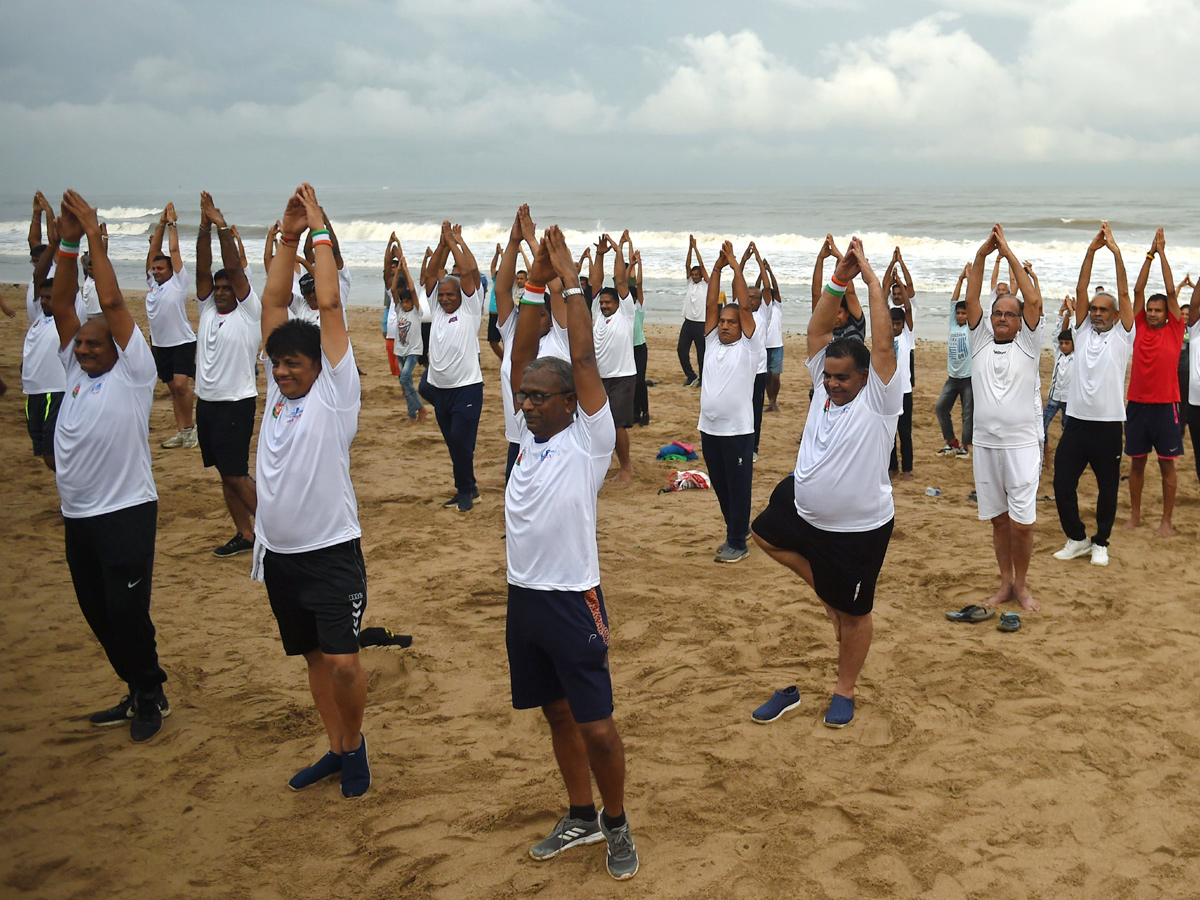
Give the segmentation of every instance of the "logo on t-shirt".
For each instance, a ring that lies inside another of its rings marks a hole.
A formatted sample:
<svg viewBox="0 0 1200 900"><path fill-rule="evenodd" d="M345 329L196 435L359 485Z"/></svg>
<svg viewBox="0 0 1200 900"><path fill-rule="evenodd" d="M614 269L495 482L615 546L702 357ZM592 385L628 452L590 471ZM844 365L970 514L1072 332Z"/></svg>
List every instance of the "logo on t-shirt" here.
<svg viewBox="0 0 1200 900"><path fill-rule="evenodd" d="M454 323L458 321L458 319L457 315L453 316L448 319L448 324Z"/></svg>
<svg viewBox="0 0 1200 900"><path fill-rule="evenodd" d="M545 448L539 456L539 462L544 462L553 454L554 450L551 448Z"/></svg>
<svg viewBox="0 0 1200 900"><path fill-rule="evenodd" d="M274 408L272 412L272 417L277 419L284 406L283 401L278 401Z"/></svg>
<svg viewBox="0 0 1200 900"><path fill-rule="evenodd" d="M73 398L77 397L81 388L81 384L77 384L74 388L72 392L72 396Z"/></svg>

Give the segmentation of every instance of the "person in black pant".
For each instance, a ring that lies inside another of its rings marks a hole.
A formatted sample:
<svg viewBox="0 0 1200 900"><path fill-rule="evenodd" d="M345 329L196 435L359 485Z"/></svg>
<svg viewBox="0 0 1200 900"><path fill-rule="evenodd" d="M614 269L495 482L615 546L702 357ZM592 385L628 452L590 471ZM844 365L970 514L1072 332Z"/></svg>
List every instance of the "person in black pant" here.
<svg viewBox="0 0 1200 900"><path fill-rule="evenodd" d="M1054 556L1064 561L1090 554L1092 565L1108 565L1108 544L1116 514L1122 452L1124 380L1134 341L1134 315L1122 256L1106 221L1087 249L1076 290L1076 362L1068 394L1066 423L1054 458L1054 494L1060 522L1068 541ZM1095 252L1105 246L1113 253L1118 284L1118 298L1106 292L1097 293L1085 304ZM1096 534L1090 540L1079 513L1077 493L1079 479L1086 467L1091 467L1098 485Z"/></svg>
<svg viewBox="0 0 1200 900"><path fill-rule="evenodd" d="M150 602L158 503L149 454L149 417L157 371L151 350L124 302L102 239L96 213L76 192L68 191L63 197L57 270L50 303L61 345L59 355L66 373L66 388L54 438L57 483L62 503L66 556L80 608L128 693L114 707L90 715L90 723L97 726L129 725L131 740L141 743L157 734L170 710L162 685L167 677L159 665ZM95 283L103 316L80 322L74 303L78 287L77 259L80 237L87 234Z"/></svg>
<svg viewBox="0 0 1200 900"><path fill-rule="evenodd" d="M705 301L709 276L702 261L694 235L690 235L686 264L688 280L686 286L684 308L684 321L681 327L677 348L677 352L681 367L685 375L685 386L697 386L702 378L705 348ZM696 349L698 375L691 365L690 355L693 344ZM693 254L696 262L692 264Z"/></svg>
<svg viewBox="0 0 1200 900"><path fill-rule="evenodd" d="M647 426L650 421L648 406L648 387L646 378L648 361L648 348L644 332L644 298L642 286L642 262L639 250L631 253L631 278L635 284L630 286L630 291L635 304L634 355L637 372L634 391L634 422L639 426Z"/></svg>

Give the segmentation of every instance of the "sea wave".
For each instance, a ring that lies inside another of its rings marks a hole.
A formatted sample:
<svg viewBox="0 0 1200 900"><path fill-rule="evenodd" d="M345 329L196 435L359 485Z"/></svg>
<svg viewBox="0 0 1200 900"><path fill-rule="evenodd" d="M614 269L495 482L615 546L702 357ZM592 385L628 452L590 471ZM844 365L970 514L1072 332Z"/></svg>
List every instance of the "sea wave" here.
<svg viewBox="0 0 1200 900"><path fill-rule="evenodd" d="M125 219L142 218L152 216L160 216L163 209L154 209L134 207L113 207L111 208L102 208L97 211L99 216L106 219Z"/></svg>

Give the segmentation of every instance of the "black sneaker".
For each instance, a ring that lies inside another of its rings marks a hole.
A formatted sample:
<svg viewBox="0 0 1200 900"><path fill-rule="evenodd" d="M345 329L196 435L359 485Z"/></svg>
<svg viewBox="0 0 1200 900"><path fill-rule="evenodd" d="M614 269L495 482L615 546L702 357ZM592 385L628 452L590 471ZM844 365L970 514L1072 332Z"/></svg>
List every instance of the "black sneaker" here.
<svg viewBox="0 0 1200 900"><path fill-rule="evenodd" d="M167 701L161 690L155 695L135 696L132 711L133 715L130 724L130 737L136 743L141 743L149 740L159 733L164 718L161 706Z"/></svg>
<svg viewBox="0 0 1200 900"><path fill-rule="evenodd" d="M127 724L132 717L132 698L127 694L114 706L108 709L96 712L89 716L89 723L97 727L111 727L117 725Z"/></svg>
<svg viewBox="0 0 1200 900"><path fill-rule="evenodd" d="M225 544L213 550L213 555L219 558L231 557L254 549L254 540L248 540L239 532Z"/></svg>
<svg viewBox="0 0 1200 900"><path fill-rule="evenodd" d="M698 384L698 380L697 376L693 375L686 378L684 384L685 387L691 387Z"/></svg>

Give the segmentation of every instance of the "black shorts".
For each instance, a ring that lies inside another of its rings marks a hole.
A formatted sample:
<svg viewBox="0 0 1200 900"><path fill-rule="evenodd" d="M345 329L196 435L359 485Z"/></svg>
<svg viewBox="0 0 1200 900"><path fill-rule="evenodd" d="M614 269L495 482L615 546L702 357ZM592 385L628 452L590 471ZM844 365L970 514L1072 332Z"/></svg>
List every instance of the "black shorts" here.
<svg viewBox="0 0 1200 900"><path fill-rule="evenodd" d="M487 332L487 340L489 344L498 343L502 343L502 336L498 327L498 313L489 313L488 317Z"/></svg>
<svg viewBox="0 0 1200 900"><path fill-rule="evenodd" d="M795 510L794 475L788 475L773 491L767 507L752 523L752 532L774 547L798 553L809 562L814 578L816 594L822 601L840 612L857 616L872 612L877 579L885 558L895 520L871 531L859 532L832 532L819 529L804 520Z"/></svg>
<svg viewBox="0 0 1200 900"><path fill-rule="evenodd" d="M233 401L208 401L197 398L195 410L195 419L198 440L204 467L215 466L221 476L239 477L248 475L248 453L255 422L257 397Z"/></svg>
<svg viewBox="0 0 1200 900"><path fill-rule="evenodd" d="M359 651L358 635L367 601L365 568L359 538L317 550L291 554L277 553L267 550L263 558L264 576L270 602L287 655L302 655L318 648L327 654L353 654Z"/></svg>
<svg viewBox="0 0 1200 900"><path fill-rule="evenodd" d="M608 661L609 630L600 586L587 591L548 591L528 589L509 584L508 589L506 639L510 671L513 707L517 709L537 708L566 698L576 722L600 721L613 715L613 700Z"/></svg>
<svg viewBox="0 0 1200 900"><path fill-rule="evenodd" d="M632 428L634 421L634 394L637 378L636 374L602 379L603 384L608 398L615 427L622 428Z"/></svg>
<svg viewBox="0 0 1200 900"><path fill-rule="evenodd" d="M159 380L163 383L170 383L176 375L185 375L190 378L195 378L197 342L193 341L188 343L169 347L152 346L152 351L155 359Z"/></svg>
<svg viewBox="0 0 1200 900"><path fill-rule="evenodd" d="M1173 403L1158 403L1150 404L1131 401L1127 403L1125 431L1125 453L1132 458L1147 456L1152 448L1160 459L1174 459L1183 455L1182 433L1179 424L1178 405Z"/></svg>
<svg viewBox="0 0 1200 900"><path fill-rule="evenodd" d="M52 392L39 394L25 395L25 413L28 433L32 441L33 454L37 456L52 456L54 451L54 435L57 417L65 392Z"/></svg>

